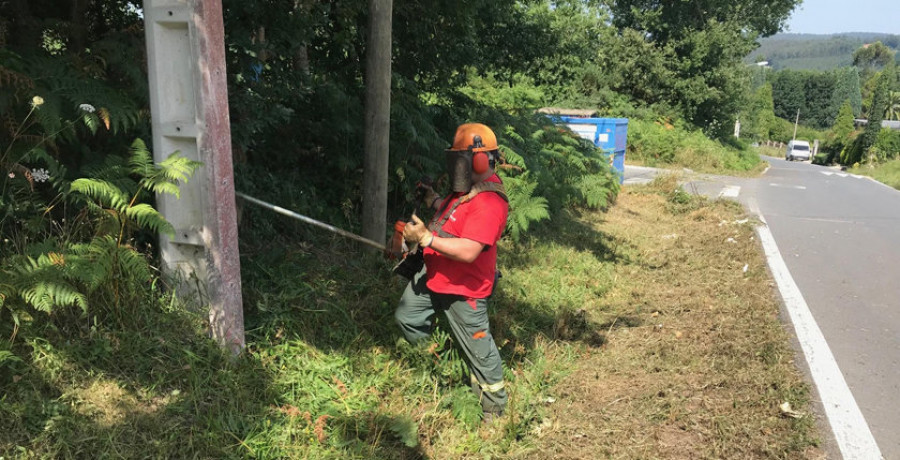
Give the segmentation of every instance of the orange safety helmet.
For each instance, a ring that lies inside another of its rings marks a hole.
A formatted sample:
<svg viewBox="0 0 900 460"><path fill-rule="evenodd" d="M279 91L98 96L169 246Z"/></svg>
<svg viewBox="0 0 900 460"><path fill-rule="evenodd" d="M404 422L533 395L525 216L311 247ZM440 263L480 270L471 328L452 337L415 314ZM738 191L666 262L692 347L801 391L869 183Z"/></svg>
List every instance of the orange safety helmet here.
<svg viewBox="0 0 900 460"><path fill-rule="evenodd" d="M448 152L469 151L473 153L472 162L472 168L475 173L480 174L488 171L490 164L490 160L489 153L493 155L499 149L496 136L492 130L484 124L476 123L466 123L458 127L455 136L454 141Z"/></svg>

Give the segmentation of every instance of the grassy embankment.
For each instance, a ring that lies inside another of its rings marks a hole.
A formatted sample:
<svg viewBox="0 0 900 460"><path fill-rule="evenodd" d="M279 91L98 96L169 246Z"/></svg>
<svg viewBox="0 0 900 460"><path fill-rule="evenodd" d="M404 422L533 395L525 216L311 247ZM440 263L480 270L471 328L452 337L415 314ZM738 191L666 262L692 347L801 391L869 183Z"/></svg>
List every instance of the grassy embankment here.
<svg viewBox="0 0 900 460"><path fill-rule="evenodd" d="M888 162L882 163L875 166L862 165L849 169L848 172L855 174L870 176L876 180L892 187L896 189L900 189L900 160L893 160Z"/></svg>
<svg viewBox="0 0 900 460"><path fill-rule="evenodd" d="M699 131L692 131L671 124L663 120L651 121L634 118L629 121L628 132L628 148L625 160L630 164L672 169L686 168L699 173L723 174L743 176L755 176L765 168L766 163L759 160L756 150L738 142L732 145L712 140Z"/></svg>
<svg viewBox="0 0 900 460"><path fill-rule="evenodd" d="M492 327L506 364L511 400L507 415L492 428L479 427L480 410L460 372L460 362L440 333L433 344L416 350L400 340L391 313L404 284L388 275L389 262L362 255L343 240L246 245L242 249L248 336L248 350L234 362L225 357L205 337L202 317L166 302L117 324L86 324L78 335L47 330L42 339L27 343L26 359L0 378L0 457L113 458L450 458L486 456L544 458L808 458L820 456L812 416L786 417L778 407L787 401L798 413L809 414L809 391L796 370L788 338L778 319L778 303L750 223L735 203L705 201L676 190L674 178L650 186L625 189L609 213L567 214L520 244L502 243L503 281L493 303Z"/></svg>

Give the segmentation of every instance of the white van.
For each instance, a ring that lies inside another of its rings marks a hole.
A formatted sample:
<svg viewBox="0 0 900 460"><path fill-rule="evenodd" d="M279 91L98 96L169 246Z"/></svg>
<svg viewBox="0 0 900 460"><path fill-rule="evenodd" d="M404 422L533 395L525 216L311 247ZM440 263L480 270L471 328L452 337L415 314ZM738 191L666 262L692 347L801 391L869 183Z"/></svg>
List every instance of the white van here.
<svg viewBox="0 0 900 460"><path fill-rule="evenodd" d="M810 160L811 156L810 142L802 140L793 140L788 143L785 159L792 162L795 159Z"/></svg>

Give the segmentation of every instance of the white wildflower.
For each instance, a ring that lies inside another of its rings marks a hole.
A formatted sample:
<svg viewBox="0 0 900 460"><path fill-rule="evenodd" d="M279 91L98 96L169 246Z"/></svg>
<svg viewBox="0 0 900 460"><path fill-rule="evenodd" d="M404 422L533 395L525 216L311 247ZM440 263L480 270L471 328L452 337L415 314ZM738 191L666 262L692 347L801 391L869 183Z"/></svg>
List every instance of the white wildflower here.
<svg viewBox="0 0 900 460"><path fill-rule="evenodd" d="M96 109L93 105L84 103L86 104L80 104L79 107L80 110L90 113L94 113Z"/></svg>
<svg viewBox="0 0 900 460"><path fill-rule="evenodd" d="M15 174L12 172L11 171L8 175L8 177L12 179L13 178L15 178Z"/></svg>
<svg viewBox="0 0 900 460"><path fill-rule="evenodd" d="M32 171L32 176L36 182L43 182L47 181L50 177L49 172L42 168L38 169Z"/></svg>
<svg viewBox="0 0 900 460"><path fill-rule="evenodd" d="M36 108L44 104L44 100L42 97L38 96L34 96L31 103L34 108Z"/></svg>

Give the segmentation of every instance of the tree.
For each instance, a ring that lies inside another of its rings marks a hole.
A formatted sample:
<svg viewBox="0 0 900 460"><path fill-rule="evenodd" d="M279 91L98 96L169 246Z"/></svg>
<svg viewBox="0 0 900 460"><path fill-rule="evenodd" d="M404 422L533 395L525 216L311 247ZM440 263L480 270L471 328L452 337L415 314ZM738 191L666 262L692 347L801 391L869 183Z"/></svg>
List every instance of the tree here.
<svg viewBox="0 0 900 460"><path fill-rule="evenodd" d="M844 102L849 101L855 117L861 114L862 101L859 74L858 68L852 67L844 67L834 71L834 89L831 98L831 102L829 106L829 117L826 118L826 126L833 124L834 120L842 106Z"/></svg>
<svg viewBox="0 0 900 460"><path fill-rule="evenodd" d="M818 128L826 128L830 126L836 114L837 108L832 106L832 98L836 85L835 78L835 74L831 72L812 72L806 75L806 80L804 86L804 100L803 111L806 115L806 124Z"/></svg>
<svg viewBox="0 0 900 460"><path fill-rule="evenodd" d="M637 59L662 57L660 65L665 72L657 71L650 75L671 75L661 81L662 85L648 92L655 96L662 95L665 103L680 110L685 118L711 135L724 138L730 135L735 116L739 113L745 96L745 82L748 78L742 60L756 45L756 37L774 34L782 28L784 22L799 0L758 0L751 3L715 0L661 2L657 0L619 0L611 4L612 24L621 30L621 35L644 41L653 48L653 52L643 53ZM647 79L642 73L637 79Z"/></svg>
<svg viewBox="0 0 900 460"><path fill-rule="evenodd" d="M771 138L771 132L774 127L775 121L774 106L772 96L772 84L765 84L757 89L754 93L750 101L749 109L745 116L745 122L743 130L747 137L757 140L767 140Z"/></svg>
<svg viewBox="0 0 900 460"><path fill-rule="evenodd" d="M630 28L646 32L653 41L664 43L676 42L698 31L705 30L713 24L730 24L752 41L758 36L768 36L779 32L793 9L800 4L800 0L755 0L749 1L709 0L682 1L636 0L619 0L612 3L613 23L618 28Z"/></svg>
<svg viewBox="0 0 900 460"><path fill-rule="evenodd" d="M600 55L617 41L616 31L607 23L610 19L608 11L600 5L578 0L553 2L553 8L549 2L524 2L527 6L526 15L535 26L551 32L537 35L542 38L540 43L536 43L534 37L530 40L540 48L541 52L527 63L525 73L546 90L553 98L566 98L575 87L580 86L579 93L585 93L607 84L607 75L603 75L598 81L593 78L598 76L595 67ZM583 87L578 82L585 78L589 80Z"/></svg>
<svg viewBox="0 0 900 460"><path fill-rule="evenodd" d="M842 105L832 127L832 131L834 135L833 141L825 144L828 152L828 157L824 163L830 164L838 160L845 160L853 144L852 136L855 126L852 106L848 98Z"/></svg>
<svg viewBox="0 0 900 460"><path fill-rule="evenodd" d="M849 138L854 129L854 118L853 111L850 100L848 98L842 105L832 128L836 138L845 146L849 140Z"/></svg>
<svg viewBox="0 0 900 460"><path fill-rule="evenodd" d="M869 149L877 141L885 111L888 103L888 94L890 85L894 82L895 77L894 73L896 68L892 65L887 65L878 78L876 87L873 96L866 127L861 137L860 146L860 154L865 155Z"/></svg>
<svg viewBox="0 0 900 460"><path fill-rule="evenodd" d="M863 73L880 70L889 64L894 61L894 52L880 41L874 43L864 45L855 51L853 55L853 65L861 69Z"/></svg>
<svg viewBox="0 0 900 460"><path fill-rule="evenodd" d="M772 83L773 90L774 110L775 115L781 118L793 121L798 111L800 111L803 117L806 118L805 106L806 100L805 89L806 71L783 70L776 73Z"/></svg>

